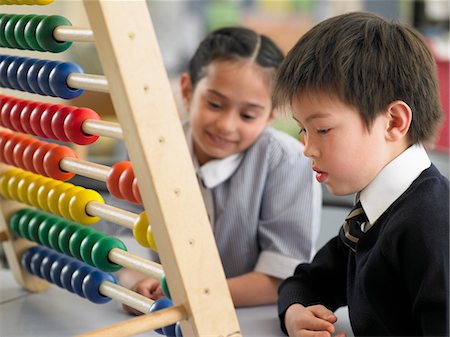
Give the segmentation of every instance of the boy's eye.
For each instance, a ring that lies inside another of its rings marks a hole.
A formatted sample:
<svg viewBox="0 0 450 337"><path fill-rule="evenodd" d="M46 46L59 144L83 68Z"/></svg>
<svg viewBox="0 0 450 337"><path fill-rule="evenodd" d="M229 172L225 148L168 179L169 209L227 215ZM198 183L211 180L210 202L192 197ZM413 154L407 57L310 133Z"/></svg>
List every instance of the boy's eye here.
<svg viewBox="0 0 450 337"><path fill-rule="evenodd" d="M300 127L299 131L299 135L306 135L307 132L305 128Z"/></svg>
<svg viewBox="0 0 450 337"><path fill-rule="evenodd" d="M328 133L330 129L323 128L319 128L318 130L317 128L317 133L322 134L326 134Z"/></svg>

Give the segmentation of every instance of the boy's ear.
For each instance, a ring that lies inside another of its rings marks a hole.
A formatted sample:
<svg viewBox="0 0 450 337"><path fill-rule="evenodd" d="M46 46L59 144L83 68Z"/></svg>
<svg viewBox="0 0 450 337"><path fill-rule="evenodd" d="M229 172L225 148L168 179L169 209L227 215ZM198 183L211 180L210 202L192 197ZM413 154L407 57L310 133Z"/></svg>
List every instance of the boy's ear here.
<svg viewBox="0 0 450 337"><path fill-rule="evenodd" d="M391 141L397 141L402 139L406 137L410 127L412 120L412 113L411 109L408 104L403 101L395 101L390 103L386 111L386 116L388 123L386 129L386 138Z"/></svg>
<svg viewBox="0 0 450 337"><path fill-rule="evenodd" d="M180 84L181 92L183 103L184 108L185 108L187 112L190 104L192 93L192 83L190 75L187 73L183 73L180 77Z"/></svg>

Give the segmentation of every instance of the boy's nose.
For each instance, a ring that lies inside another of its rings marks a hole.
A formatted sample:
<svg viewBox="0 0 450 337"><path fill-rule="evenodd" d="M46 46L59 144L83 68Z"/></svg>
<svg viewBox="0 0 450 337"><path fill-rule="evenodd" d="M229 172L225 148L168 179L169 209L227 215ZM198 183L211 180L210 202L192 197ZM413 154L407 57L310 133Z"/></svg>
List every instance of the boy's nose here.
<svg viewBox="0 0 450 337"><path fill-rule="evenodd" d="M318 151L316 147L310 142L305 139L302 143L304 144L304 155L309 158L314 158L318 156Z"/></svg>

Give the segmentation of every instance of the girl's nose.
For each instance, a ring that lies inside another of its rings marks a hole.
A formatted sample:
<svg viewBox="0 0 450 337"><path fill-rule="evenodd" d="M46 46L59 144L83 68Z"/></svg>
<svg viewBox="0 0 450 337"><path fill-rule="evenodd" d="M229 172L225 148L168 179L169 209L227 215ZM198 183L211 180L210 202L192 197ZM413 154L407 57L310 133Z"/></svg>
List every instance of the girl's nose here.
<svg viewBox="0 0 450 337"><path fill-rule="evenodd" d="M237 124L236 121L236 117L235 117L233 112L227 112L220 116L220 118L218 119L216 124L219 131L223 133L229 133L235 130Z"/></svg>

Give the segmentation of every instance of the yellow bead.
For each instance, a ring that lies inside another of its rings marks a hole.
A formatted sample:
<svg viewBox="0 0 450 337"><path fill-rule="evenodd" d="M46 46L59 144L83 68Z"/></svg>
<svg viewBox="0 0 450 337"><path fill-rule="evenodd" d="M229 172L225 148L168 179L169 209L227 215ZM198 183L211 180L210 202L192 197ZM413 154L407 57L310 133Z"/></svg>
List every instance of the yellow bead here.
<svg viewBox="0 0 450 337"><path fill-rule="evenodd" d="M23 171L15 175L14 175L9 179L8 184L8 192L11 198L12 199L17 201L22 202L19 195L18 185L21 179L32 174L31 172Z"/></svg>
<svg viewBox="0 0 450 337"><path fill-rule="evenodd" d="M102 196L96 191L91 189L83 189L71 197L69 204L69 212L73 220L79 223L86 225L90 225L98 222L101 218L87 214L86 209L88 202L96 202L104 204L104 200Z"/></svg>
<svg viewBox="0 0 450 337"><path fill-rule="evenodd" d="M38 197L37 193L39 188L46 183L52 180L51 178L41 176L36 180L32 181L29 185L27 190L28 194L28 199L29 203L28 204L36 207L39 208Z"/></svg>
<svg viewBox="0 0 450 337"><path fill-rule="evenodd" d="M71 199L75 194L84 189L85 188L83 188L79 186L73 186L60 194L58 201L58 203L59 215L60 215L66 218L66 219L73 220L73 219L70 214L69 207L69 203Z"/></svg>
<svg viewBox="0 0 450 337"><path fill-rule="evenodd" d="M39 206L42 210L46 211L50 211L49 204L49 198L48 198L50 190L63 183L62 181L56 180L53 179L40 187L39 188L37 192L37 198Z"/></svg>
<svg viewBox="0 0 450 337"><path fill-rule="evenodd" d="M147 229L149 226L149 222L146 215L146 212L142 212L139 216L133 227L133 233L134 237L139 244L144 247L149 248L150 248L149 241L148 243L147 236Z"/></svg>
<svg viewBox="0 0 450 337"><path fill-rule="evenodd" d="M153 234L152 227L149 225L147 229L147 240L149 244L150 248L156 252L158 251L155 239Z"/></svg>
<svg viewBox="0 0 450 337"><path fill-rule="evenodd" d="M48 200L47 202L49 209L50 212L56 215L60 215L59 206L59 198L63 192L75 186L73 184L64 182L65 183L63 183L52 188L48 193Z"/></svg>
<svg viewBox="0 0 450 337"><path fill-rule="evenodd" d="M25 204L30 204L30 202L28 196L28 187L31 183L32 182L40 178L41 176L36 174L30 173L29 175L25 176L22 177L19 181L17 186L18 190L18 196L20 201Z"/></svg>
<svg viewBox="0 0 450 337"><path fill-rule="evenodd" d="M33 3L33 4L42 5L47 5L53 2L55 0L34 0Z"/></svg>
<svg viewBox="0 0 450 337"><path fill-rule="evenodd" d="M9 194L8 184L11 177L20 173L24 171L23 170L17 169L10 169L10 170L3 172L0 177L0 192L6 199L10 199L11 198Z"/></svg>

